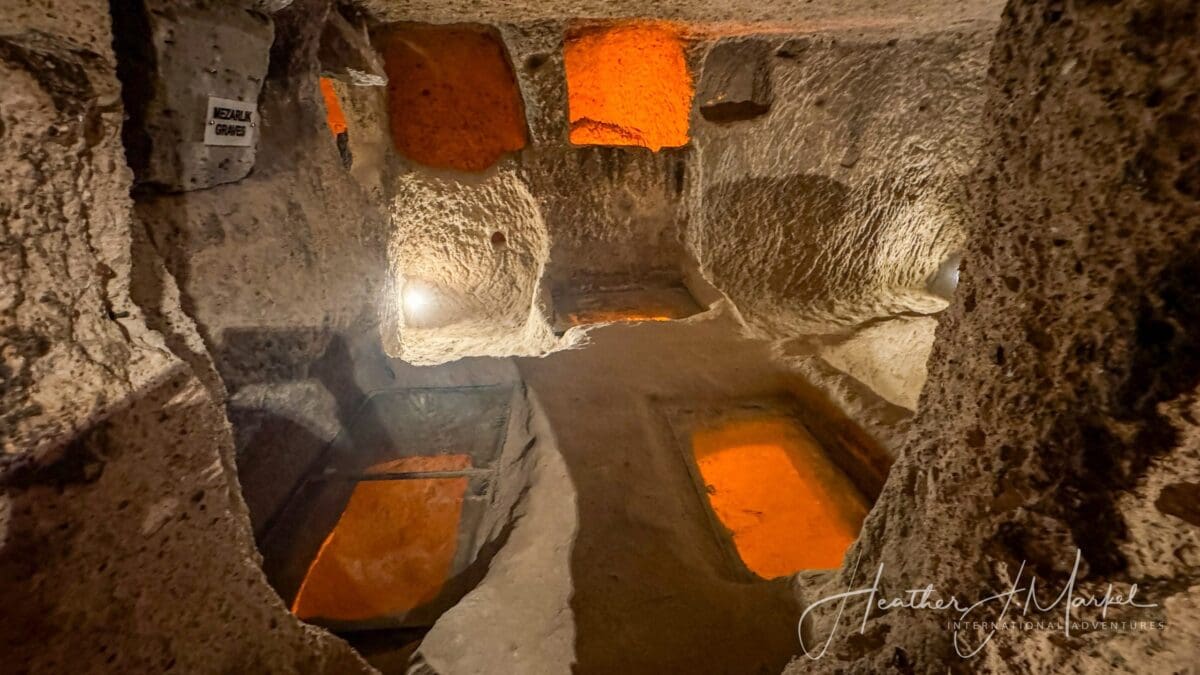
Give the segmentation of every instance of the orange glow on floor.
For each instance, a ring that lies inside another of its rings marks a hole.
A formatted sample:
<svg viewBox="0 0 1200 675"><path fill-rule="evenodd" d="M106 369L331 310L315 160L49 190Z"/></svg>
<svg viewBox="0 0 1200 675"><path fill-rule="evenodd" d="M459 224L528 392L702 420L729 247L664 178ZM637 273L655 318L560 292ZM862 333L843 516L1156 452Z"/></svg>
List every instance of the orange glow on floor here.
<svg viewBox="0 0 1200 675"><path fill-rule="evenodd" d="M480 172L491 166L504 154L524 147L527 139L523 104L504 46L492 32L470 27L413 25L393 28L380 40L388 78L389 112L393 141L398 153L428 166Z"/></svg>
<svg viewBox="0 0 1200 675"><path fill-rule="evenodd" d="M362 481L357 484L343 513L310 566L291 609L301 619L356 621L400 615L435 598L449 575L457 547L457 536L468 479L464 477L448 478ZM419 471L445 471L469 468L470 458L465 454L420 457L406 457L372 467L367 473Z"/></svg>
<svg viewBox="0 0 1200 675"><path fill-rule="evenodd" d="M805 569L828 569L841 565L845 551L857 536L868 507L860 494L797 423L787 417L767 416L745 419L737 419L694 431L691 445L714 512L731 534L738 554L749 569L763 578L773 578Z"/></svg>
<svg viewBox="0 0 1200 675"><path fill-rule="evenodd" d="M590 29L568 38L563 48L569 100L570 142L580 145L643 146L656 151L661 148L684 146L688 141L688 122L694 90L678 30L666 23L629 23L605 29Z"/></svg>
<svg viewBox="0 0 1200 675"><path fill-rule="evenodd" d="M348 129L346 120L331 79L323 77L320 80L320 88L324 99L327 116L327 123L332 135L336 137Z"/></svg>
<svg viewBox="0 0 1200 675"><path fill-rule="evenodd" d="M568 313L566 317L568 323L573 326L617 322L642 322L646 321L657 322L670 321L678 317L661 314L597 310L593 311L583 310L583 311Z"/></svg>

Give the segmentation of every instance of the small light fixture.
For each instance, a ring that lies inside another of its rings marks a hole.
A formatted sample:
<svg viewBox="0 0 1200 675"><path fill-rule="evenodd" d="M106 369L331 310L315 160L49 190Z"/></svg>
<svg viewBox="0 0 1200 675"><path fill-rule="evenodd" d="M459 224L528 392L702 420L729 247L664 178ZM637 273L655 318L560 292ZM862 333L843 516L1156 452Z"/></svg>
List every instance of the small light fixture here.
<svg viewBox="0 0 1200 675"><path fill-rule="evenodd" d="M931 293L947 300L951 300L958 284L962 257L961 252L956 252L949 255L940 265L937 271L927 280L927 288Z"/></svg>
<svg viewBox="0 0 1200 675"><path fill-rule="evenodd" d="M419 323L429 313L434 303L433 295L428 289L410 283L406 285L402 293L402 303L405 317L409 323Z"/></svg>

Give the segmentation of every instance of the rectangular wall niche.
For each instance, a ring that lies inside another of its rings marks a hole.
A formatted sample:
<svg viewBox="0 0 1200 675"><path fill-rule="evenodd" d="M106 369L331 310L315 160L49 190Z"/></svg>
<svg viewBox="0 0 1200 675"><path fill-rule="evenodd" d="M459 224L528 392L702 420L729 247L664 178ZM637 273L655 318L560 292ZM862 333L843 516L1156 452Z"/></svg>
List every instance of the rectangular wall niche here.
<svg viewBox="0 0 1200 675"><path fill-rule="evenodd" d="M331 133L335 138L348 131L346 119L337 94L333 79L321 77L319 83L326 110L327 125Z"/></svg>
<svg viewBox="0 0 1200 675"><path fill-rule="evenodd" d="M488 28L466 25L397 24L383 29L376 38L383 55L388 82L388 101L391 131L396 150L407 158L427 166L477 172L488 169L506 153L522 149L528 141L524 108L507 52L497 32Z"/></svg>
<svg viewBox="0 0 1200 675"><path fill-rule="evenodd" d="M672 426L701 499L706 503L715 534L736 569L749 571L762 579L783 576L802 570L839 567L847 548L855 540L869 506L860 492L781 402L753 402L703 409L687 408L672 413Z"/></svg>
<svg viewBox="0 0 1200 675"><path fill-rule="evenodd" d="M507 386L383 391L370 396L350 425L312 467L263 542L264 566L273 584L300 618L340 631L428 626L470 588L467 571L495 520L490 511L496 482L495 469L505 436L512 392Z"/></svg>
<svg viewBox="0 0 1200 675"><path fill-rule="evenodd" d="M687 144L693 85L678 30L669 24L658 22L639 22L609 26L580 28L568 35L564 45L564 62L567 80L570 128L569 142L579 145L641 146L656 151L664 147L679 147Z"/></svg>
<svg viewBox="0 0 1200 675"><path fill-rule="evenodd" d="M562 334L571 327L616 322L668 321L686 318L703 311L685 287L681 285L648 286L640 285L591 288L558 288L552 293L554 312L554 329L557 334Z"/></svg>
<svg viewBox="0 0 1200 675"><path fill-rule="evenodd" d="M462 471L470 465L466 454L426 457L407 457L368 469L367 475L354 477L356 483L347 506L311 564L291 609L301 619L345 622L368 621L383 617L405 614L438 597L453 564L468 478ZM429 472L452 477L419 478ZM391 477L371 475L394 472Z"/></svg>

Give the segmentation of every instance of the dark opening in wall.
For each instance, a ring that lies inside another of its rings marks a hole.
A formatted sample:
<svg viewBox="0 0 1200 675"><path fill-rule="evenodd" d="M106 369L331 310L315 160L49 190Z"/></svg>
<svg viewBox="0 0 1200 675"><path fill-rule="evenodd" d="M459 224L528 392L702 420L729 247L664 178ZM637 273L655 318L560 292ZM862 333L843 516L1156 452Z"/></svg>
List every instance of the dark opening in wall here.
<svg viewBox="0 0 1200 675"><path fill-rule="evenodd" d="M126 0L110 0L110 11L113 21L114 52L117 57L117 74L121 84L122 102L126 116L122 128L122 143L125 149L126 160L136 177L144 171L149 162L151 140L145 129L146 107L152 95L152 81L156 66L154 45L144 37L150 34L150 24L143 3Z"/></svg>
<svg viewBox="0 0 1200 675"><path fill-rule="evenodd" d="M718 123L727 123L752 119L766 114L770 109L773 99L771 80L770 44L755 40L734 40L717 44L709 52L705 60L697 95L700 102L700 112L706 120Z"/></svg>
<svg viewBox="0 0 1200 675"><path fill-rule="evenodd" d="M507 52L497 32L486 28L464 25L443 26L405 24L386 27L375 36L383 55L388 79L390 125L395 148L404 156L427 166L477 172L490 167L506 153L522 149L527 143L527 134L523 103Z"/></svg>
<svg viewBox="0 0 1200 675"><path fill-rule="evenodd" d="M533 54L526 58L525 67L528 72L535 72L541 69L549 59L549 55L542 53L536 53L538 54Z"/></svg>

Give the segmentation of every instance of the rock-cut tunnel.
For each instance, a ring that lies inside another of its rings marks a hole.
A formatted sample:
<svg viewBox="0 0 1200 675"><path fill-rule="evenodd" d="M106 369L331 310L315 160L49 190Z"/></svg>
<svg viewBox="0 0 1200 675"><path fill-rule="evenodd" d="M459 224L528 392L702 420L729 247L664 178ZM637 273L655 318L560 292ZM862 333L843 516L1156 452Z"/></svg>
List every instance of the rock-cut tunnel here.
<svg viewBox="0 0 1200 675"><path fill-rule="evenodd" d="M0 7L0 588L0 671L19 673L528 673L1193 672L1200 628L1199 326L1194 314L1199 235L1200 15L1189 2L903 1L432 2L427 0L30 0ZM1068 585L1085 601L1065 610L1066 626L954 622L914 597L969 598L1032 576L1045 594ZM826 602L874 580L874 595Z"/></svg>

